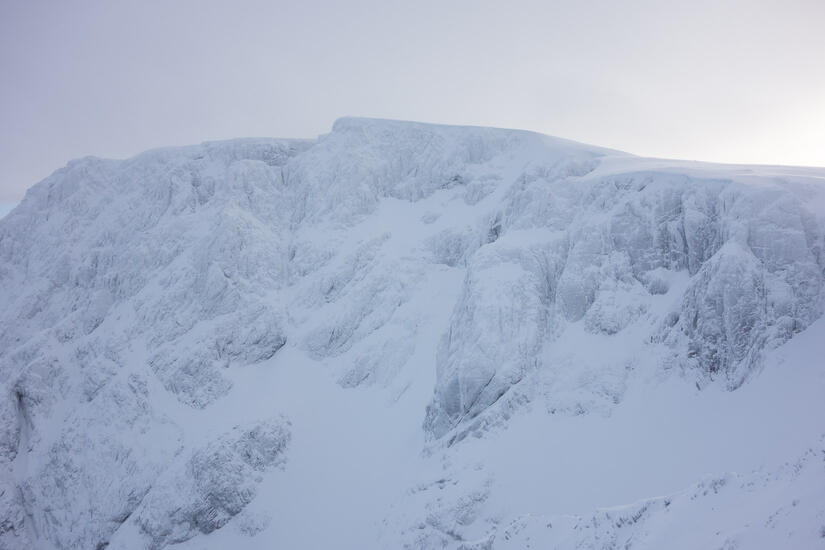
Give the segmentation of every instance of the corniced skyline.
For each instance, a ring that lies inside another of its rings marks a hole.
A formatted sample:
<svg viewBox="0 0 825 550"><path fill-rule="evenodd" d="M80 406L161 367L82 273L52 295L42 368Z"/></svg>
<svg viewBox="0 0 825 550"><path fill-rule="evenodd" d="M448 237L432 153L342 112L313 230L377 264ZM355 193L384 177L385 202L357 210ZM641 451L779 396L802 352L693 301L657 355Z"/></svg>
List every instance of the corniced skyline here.
<svg viewBox="0 0 825 550"><path fill-rule="evenodd" d="M196 1L122 3L21 1L4 0L0 8L0 209L21 199L26 189L72 159L81 156L126 157L154 147L246 136L312 137L328 132L335 118L346 115L527 129L642 155L724 162L825 166L825 2L818 0L772 1L762 0L674 2L650 1L387 2L330 2Z"/></svg>

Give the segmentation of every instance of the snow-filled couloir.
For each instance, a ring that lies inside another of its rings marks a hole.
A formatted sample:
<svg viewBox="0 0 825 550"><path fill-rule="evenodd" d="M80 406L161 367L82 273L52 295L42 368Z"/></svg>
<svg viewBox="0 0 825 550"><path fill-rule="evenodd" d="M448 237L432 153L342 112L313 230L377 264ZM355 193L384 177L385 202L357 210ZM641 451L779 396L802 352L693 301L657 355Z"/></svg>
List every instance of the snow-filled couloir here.
<svg viewBox="0 0 825 550"><path fill-rule="evenodd" d="M643 158L524 131L345 118L317 140L247 139L149 151L128 160L79 159L33 187L0 227L0 548L406 548L813 548L825 541L825 343L825 169L724 165Z"/></svg>

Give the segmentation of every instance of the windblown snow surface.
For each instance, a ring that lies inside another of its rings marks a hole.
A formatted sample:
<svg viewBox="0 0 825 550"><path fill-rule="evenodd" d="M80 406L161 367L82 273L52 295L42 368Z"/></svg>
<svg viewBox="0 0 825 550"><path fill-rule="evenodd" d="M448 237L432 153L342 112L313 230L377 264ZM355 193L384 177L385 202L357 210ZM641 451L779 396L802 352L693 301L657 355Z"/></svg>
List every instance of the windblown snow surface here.
<svg viewBox="0 0 825 550"><path fill-rule="evenodd" d="M249 139L151 151L127 160L78 159L29 190L24 201L0 223L0 548L183 549L764 549L825 547L825 187L825 169L739 166L647 159L522 131L343 118L318 140Z"/></svg>

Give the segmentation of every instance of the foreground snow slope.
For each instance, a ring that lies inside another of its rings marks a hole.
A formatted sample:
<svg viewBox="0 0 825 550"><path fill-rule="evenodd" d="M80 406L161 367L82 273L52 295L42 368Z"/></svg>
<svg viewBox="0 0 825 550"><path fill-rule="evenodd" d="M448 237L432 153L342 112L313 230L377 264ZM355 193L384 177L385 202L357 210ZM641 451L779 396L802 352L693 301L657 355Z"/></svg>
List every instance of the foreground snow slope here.
<svg viewBox="0 0 825 550"><path fill-rule="evenodd" d="M0 227L0 548L260 548L655 548L818 547L825 536L825 371L822 367L825 266L825 169L733 166L646 159L527 132L343 118L319 140L250 139L152 151L121 162L91 158L74 161L34 187Z"/></svg>

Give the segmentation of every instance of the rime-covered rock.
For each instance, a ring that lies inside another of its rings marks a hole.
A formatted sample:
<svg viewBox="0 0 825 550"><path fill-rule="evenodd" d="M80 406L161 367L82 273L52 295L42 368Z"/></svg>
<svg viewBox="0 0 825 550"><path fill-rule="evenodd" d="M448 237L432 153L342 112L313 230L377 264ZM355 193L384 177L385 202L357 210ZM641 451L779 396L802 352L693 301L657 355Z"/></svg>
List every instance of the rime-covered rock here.
<svg viewBox="0 0 825 550"><path fill-rule="evenodd" d="M188 540L198 533L208 534L224 525L243 510L255 496L257 484L261 481L263 473L286 462L285 453L290 438L289 423L283 419L274 419L243 428L237 428L194 452L181 464L171 468L145 497L134 516L134 520L140 531L150 539L149 548L158 549Z"/></svg>
<svg viewBox="0 0 825 550"><path fill-rule="evenodd" d="M362 438L365 427L404 411L403 444L424 442L426 457L444 453L445 466L471 434L481 439L526 410L552 417L607 416L622 403L639 364L656 364L655 378L679 372L686 388L742 389L760 371L764 357L821 318L825 280L825 189L822 169L723 166L641 158L529 132L346 118L317 140L248 139L155 150L124 160L78 159L31 188L21 205L0 221L0 548L159 548L219 531L271 537L278 524L251 504L270 474L277 478L292 448L287 420L261 421L281 412L281 402L268 398L279 381L327 375L335 390L386 403L341 430ZM495 548L501 542L481 523L498 521L484 507L496 499L493 482L432 504L410 499L425 508L420 530L403 539L413 547ZM298 415L291 442L364 459L373 453L324 448L338 412L318 405L315 386L290 388L282 403ZM598 521L629 521L623 512Z"/></svg>

